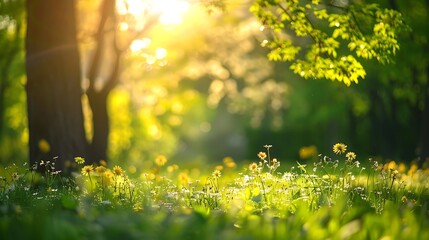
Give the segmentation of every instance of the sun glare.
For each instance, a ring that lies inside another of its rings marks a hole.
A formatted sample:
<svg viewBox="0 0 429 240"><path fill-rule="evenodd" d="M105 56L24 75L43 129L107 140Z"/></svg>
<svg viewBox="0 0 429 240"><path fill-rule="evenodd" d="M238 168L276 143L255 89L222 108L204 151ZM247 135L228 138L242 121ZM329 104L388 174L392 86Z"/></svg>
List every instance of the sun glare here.
<svg viewBox="0 0 429 240"><path fill-rule="evenodd" d="M151 39L147 38L142 38L144 39L140 39L134 40L130 46L131 51L133 52L137 52L142 50L148 47L151 43Z"/></svg>
<svg viewBox="0 0 429 240"><path fill-rule="evenodd" d="M188 11L189 9L189 4L187 1L179 0L161 0L163 1L152 0L150 5L153 11L157 12L160 16L160 22L167 25L170 24L180 24L182 21L182 15Z"/></svg>
<svg viewBox="0 0 429 240"><path fill-rule="evenodd" d="M116 2L116 7L118 14L123 15L130 14L136 16L140 16L144 14L147 7L146 8L146 4L144 0L120 0Z"/></svg>
<svg viewBox="0 0 429 240"><path fill-rule="evenodd" d="M134 16L137 18L141 18L145 14L149 13L154 14L159 14L159 21L163 24L167 25L174 24L180 24L182 21L182 15L188 11L190 6L188 2L184 0L118 0L116 6L117 12L121 15L125 15L129 14Z"/></svg>

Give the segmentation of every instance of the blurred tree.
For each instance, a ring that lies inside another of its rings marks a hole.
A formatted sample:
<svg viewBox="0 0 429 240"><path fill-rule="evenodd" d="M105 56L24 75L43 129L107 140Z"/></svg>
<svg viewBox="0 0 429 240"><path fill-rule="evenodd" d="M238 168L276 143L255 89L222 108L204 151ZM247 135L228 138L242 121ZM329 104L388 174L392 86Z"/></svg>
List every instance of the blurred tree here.
<svg viewBox="0 0 429 240"><path fill-rule="evenodd" d="M372 129L379 144L373 148L383 148L384 155L391 157L406 156L418 157L420 165L429 159L429 154L429 81L429 59L426 53L429 49L427 25L428 19L427 11L429 3L423 0L406 2L393 0L387 1L371 1L404 13L404 20L413 29L400 37L401 48L393 66L387 66L383 72L369 64L368 68L374 78L370 79L361 93L366 95L371 104L368 114L374 123ZM401 149L409 149L407 153L400 152Z"/></svg>
<svg viewBox="0 0 429 240"><path fill-rule="evenodd" d="M25 30L24 25L24 1L20 0L12 1L0 1L0 56L2 56L0 60L0 145L2 149L0 152L0 161L9 161L23 157L23 151L22 147L24 146L23 128L25 128L24 117L24 113L20 114L20 109L24 106L19 103L22 102L23 90L21 78L24 76L23 63L23 54L22 54L24 34Z"/></svg>
<svg viewBox="0 0 429 240"><path fill-rule="evenodd" d="M46 0L44 1L27 1L27 20L28 24L26 41L27 59L27 96L29 129L30 161L31 165L42 159L46 160L59 157L57 168L65 169L67 162L72 160L76 156L82 156L87 158L87 163L92 163L107 159L108 138L110 127L107 105L109 95L119 81L121 69L120 63L124 54L137 39L146 33L151 26L159 20L163 21L161 10L152 14L148 13L148 9L160 7L153 1L142 1L108 0L87 2L79 1L79 10L75 9L77 1L62 2ZM89 103L90 130L85 129L84 118L81 99ZM82 74L79 46L91 53L89 59L85 62ZM156 52L156 56L150 56L155 61L162 58L162 52ZM87 23L96 27L80 31L88 27ZM77 37L81 38L83 44L79 45ZM141 42L134 47L141 48ZM87 17L93 22L85 22ZM85 12L88 8L92 12Z"/></svg>

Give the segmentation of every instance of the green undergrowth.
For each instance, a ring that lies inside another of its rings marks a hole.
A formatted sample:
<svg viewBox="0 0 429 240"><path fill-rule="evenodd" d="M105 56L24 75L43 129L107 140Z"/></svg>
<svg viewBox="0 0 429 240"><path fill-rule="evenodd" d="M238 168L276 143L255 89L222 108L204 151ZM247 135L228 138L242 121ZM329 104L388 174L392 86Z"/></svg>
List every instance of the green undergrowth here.
<svg viewBox="0 0 429 240"><path fill-rule="evenodd" d="M334 157L320 155L316 161L305 165L298 162L287 171L279 171L281 161L269 155L271 146L267 145L264 150L258 153L254 161L241 167L231 159L226 159L209 174L194 175L176 165L169 165L164 155L154 160L154 167L138 175L128 175L121 166L108 167L103 161L98 165L85 165L85 159L77 157L75 161L80 170L67 178L55 169L55 161L42 161L28 170L13 165L2 169L0 183L0 238L5 239L200 239L429 239L429 198L428 194L429 172L413 164L409 166L391 161L384 164L371 159L360 162L354 152L347 151L347 146L340 143L333 146ZM45 170L43 174L35 173L37 168Z"/></svg>

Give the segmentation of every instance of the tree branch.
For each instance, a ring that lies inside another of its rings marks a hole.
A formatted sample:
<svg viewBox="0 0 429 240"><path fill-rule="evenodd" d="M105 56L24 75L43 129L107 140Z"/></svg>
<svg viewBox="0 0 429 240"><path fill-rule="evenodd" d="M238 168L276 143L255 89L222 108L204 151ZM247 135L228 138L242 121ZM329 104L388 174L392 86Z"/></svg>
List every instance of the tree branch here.
<svg viewBox="0 0 429 240"><path fill-rule="evenodd" d="M102 54L104 47L105 26L110 14L114 9L115 4L115 0L104 0L100 7L101 16L97 32L95 38L97 44L93 58L91 64L89 72L89 90L93 91L95 86L95 81L100 69L101 64Z"/></svg>

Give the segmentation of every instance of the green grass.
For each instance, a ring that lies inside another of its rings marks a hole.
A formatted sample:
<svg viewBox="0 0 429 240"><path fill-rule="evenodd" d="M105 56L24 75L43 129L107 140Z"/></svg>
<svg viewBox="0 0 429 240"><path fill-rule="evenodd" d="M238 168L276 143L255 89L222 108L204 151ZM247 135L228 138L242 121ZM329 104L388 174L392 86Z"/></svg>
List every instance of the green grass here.
<svg viewBox="0 0 429 240"><path fill-rule="evenodd" d="M61 176L52 162L39 163L47 169L43 175L13 165L2 169L0 184L0 239L7 239L301 239L429 239L428 197L429 174L427 170L419 169L414 165L407 166L393 162L382 164L374 160L359 161L340 146L334 147L334 152L338 153L335 158L321 156L315 161L306 165L298 163L286 171L280 171L280 161L270 156L270 146L265 146L265 151L258 153L259 159L249 165L239 166L229 158L211 173L194 175L176 165L169 165L164 157L157 158L153 167L139 176L128 175L121 167L85 166L82 158L76 158L80 170L69 177Z"/></svg>

